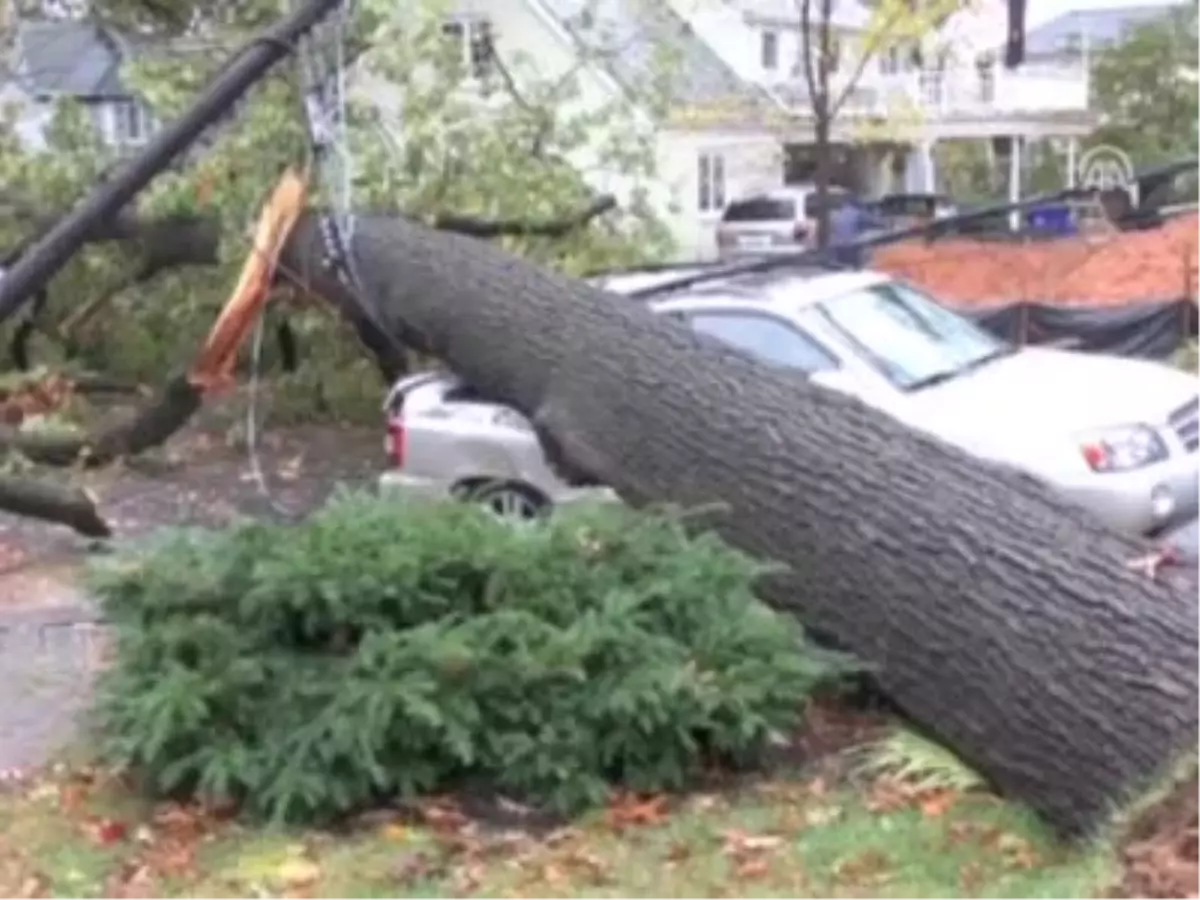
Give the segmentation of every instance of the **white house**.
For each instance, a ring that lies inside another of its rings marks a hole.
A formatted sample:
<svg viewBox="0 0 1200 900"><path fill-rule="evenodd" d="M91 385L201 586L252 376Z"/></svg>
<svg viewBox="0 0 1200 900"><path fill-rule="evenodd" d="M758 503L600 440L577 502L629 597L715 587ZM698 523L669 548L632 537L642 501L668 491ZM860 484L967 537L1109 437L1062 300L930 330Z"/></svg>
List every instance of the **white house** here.
<svg viewBox="0 0 1200 900"><path fill-rule="evenodd" d="M657 139L664 212L685 256L713 253L715 224L726 201L738 195L811 177L814 136L811 108L800 66L800 24L794 0L457 0L452 31L470 48L472 35L485 31L502 57L520 52L536 60L546 76L579 68L580 58L604 58L584 67L585 92L602 103L646 79L657 47L670 46L677 61L675 101ZM1079 60L1038 62L1010 71L978 53L925 53L931 60L920 68L909 54L894 48L868 60L834 125L834 139L840 146L839 179L866 194L895 190L933 190L936 185L932 148L938 140L1007 137L1079 137L1092 130L1087 69ZM856 0L838 0L832 22L847 51L841 74L857 73L853 49L872 13ZM584 54L599 33L614 52Z"/></svg>
<svg viewBox="0 0 1200 900"><path fill-rule="evenodd" d="M800 25L794 0L453 0L443 34L462 43L464 59L483 76L490 61L477 50L490 41L502 59L524 54L547 79L573 71L578 77L582 103L601 106L629 96L649 78L661 47L669 47L675 62L671 111L656 133L659 180L653 199L673 232L683 256L713 253L715 225L726 202L736 196L811 177L814 136L810 104L800 68ZM932 148L939 139L1080 136L1092 130L1086 67L1081 60L1037 60L1013 72L994 64L949 29L922 67L898 47L868 60L834 125L833 136L839 147L839 180L867 195L896 189L925 190L936 186ZM17 78L5 91L24 105L19 127L28 143L37 146L54 98L71 95L87 104L106 139L119 146L142 143L154 125L146 109L119 81L119 64L132 49L126 40L89 22L25 22L19 30ZM853 50L872 14L859 0L836 0L833 23L846 57L835 79L858 71ZM623 194L622 178L583 159L572 160L599 190Z"/></svg>
<svg viewBox="0 0 1200 900"><path fill-rule="evenodd" d="M14 71L7 84L0 88L0 103L17 107L16 129L23 143L31 149L39 149L45 145L44 132L52 117L55 101L64 98L76 99L87 108L102 138L111 145L118 147L138 146L145 141L155 126L155 121L147 106L123 85L120 76L120 67L133 51L129 42L114 31L88 21L48 20L20 22L16 33Z"/></svg>

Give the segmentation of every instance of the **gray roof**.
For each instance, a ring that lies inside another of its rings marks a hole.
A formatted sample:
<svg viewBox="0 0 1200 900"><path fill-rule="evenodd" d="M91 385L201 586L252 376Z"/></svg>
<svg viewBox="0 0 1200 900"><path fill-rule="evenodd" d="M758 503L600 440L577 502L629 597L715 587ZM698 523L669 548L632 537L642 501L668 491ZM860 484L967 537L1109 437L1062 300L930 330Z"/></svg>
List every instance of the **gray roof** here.
<svg viewBox="0 0 1200 900"><path fill-rule="evenodd" d="M750 109L770 101L764 91L740 78L692 29L691 25L671 9L665 0L544 0L544 7L553 14L585 53L601 59L614 78L628 88L635 90L651 82L661 67L658 62L665 57L670 63L673 100L690 107L729 103Z"/></svg>
<svg viewBox="0 0 1200 900"><path fill-rule="evenodd" d="M1117 42L1136 27L1169 15L1178 6L1166 5L1141 5L1115 8L1071 11L1028 31L1026 38L1026 55L1030 57L1042 57L1079 52L1085 44L1090 49L1098 49Z"/></svg>
<svg viewBox="0 0 1200 900"><path fill-rule="evenodd" d="M92 22L82 21L25 21L19 27L17 41L20 60L19 76L25 88L36 95L63 94L80 98L118 98L130 96L130 91L122 84L119 76L123 55L124 41L113 33Z"/></svg>

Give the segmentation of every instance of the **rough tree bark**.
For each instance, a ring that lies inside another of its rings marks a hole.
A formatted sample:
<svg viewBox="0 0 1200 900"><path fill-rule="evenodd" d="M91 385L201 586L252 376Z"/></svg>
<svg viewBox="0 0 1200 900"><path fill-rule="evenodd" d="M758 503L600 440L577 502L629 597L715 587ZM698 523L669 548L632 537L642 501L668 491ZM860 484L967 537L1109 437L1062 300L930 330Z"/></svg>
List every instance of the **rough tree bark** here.
<svg viewBox="0 0 1200 900"><path fill-rule="evenodd" d="M978 460L844 397L711 344L636 304L521 261L490 245L393 219L364 219L356 225L355 253L358 272L386 327L446 361L469 381L527 414L576 467L606 483L633 504L664 500L690 507L717 502L725 509L712 520L721 534L746 552L788 565L791 570L762 584L763 599L835 639L877 669L879 684L914 720L937 735L1008 794L1029 803L1064 832L1078 833L1098 824L1116 802L1154 777L1178 752L1197 743L1197 626L1195 597L1124 569L1139 546L1105 529L1025 475ZM298 269L320 252L315 222L301 219L282 261ZM337 284L318 277L312 288L349 302Z"/></svg>

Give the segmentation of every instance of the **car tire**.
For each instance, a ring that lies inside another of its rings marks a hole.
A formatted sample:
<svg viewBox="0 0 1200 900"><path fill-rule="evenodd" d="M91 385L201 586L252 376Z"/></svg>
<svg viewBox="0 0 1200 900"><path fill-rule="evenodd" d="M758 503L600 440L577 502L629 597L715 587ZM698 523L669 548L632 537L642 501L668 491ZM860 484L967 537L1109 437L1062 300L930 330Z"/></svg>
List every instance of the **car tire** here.
<svg viewBox="0 0 1200 900"><path fill-rule="evenodd" d="M461 490L460 497L463 501L480 506L505 521L520 522L531 522L543 518L548 512L551 505L547 498L531 487L513 482L502 482L492 481L469 486Z"/></svg>

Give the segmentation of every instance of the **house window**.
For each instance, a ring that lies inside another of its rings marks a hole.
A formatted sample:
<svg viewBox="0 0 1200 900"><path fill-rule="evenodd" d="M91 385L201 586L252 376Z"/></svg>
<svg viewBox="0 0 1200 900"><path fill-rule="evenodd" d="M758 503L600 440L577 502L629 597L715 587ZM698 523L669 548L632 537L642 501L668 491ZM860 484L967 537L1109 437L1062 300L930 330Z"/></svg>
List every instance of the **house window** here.
<svg viewBox="0 0 1200 900"><path fill-rule="evenodd" d="M901 66L902 51L898 46L892 45L887 48L881 55L879 65L880 69L883 74L895 74L901 71L902 65Z"/></svg>
<svg viewBox="0 0 1200 900"><path fill-rule="evenodd" d="M454 46L461 55L461 62L473 78L483 79L492 72L494 53L494 37L491 22L485 19L458 19L445 22L442 27L443 36Z"/></svg>
<svg viewBox="0 0 1200 900"><path fill-rule="evenodd" d="M774 31L763 31L761 35L761 64L764 70L777 70L779 61L779 34Z"/></svg>
<svg viewBox="0 0 1200 900"><path fill-rule="evenodd" d="M698 191L697 204L700 212L718 212L724 209L726 195L724 158L721 154L704 152L698 156Z"/></svg>
<svg viewBox="0 0 1200 900"><path fill-rule="evenodd" d="M113 106L113 133L116 144L142 144L149 136L152 129L151 116L143 104L136 100L116 102Z"/></svg>

